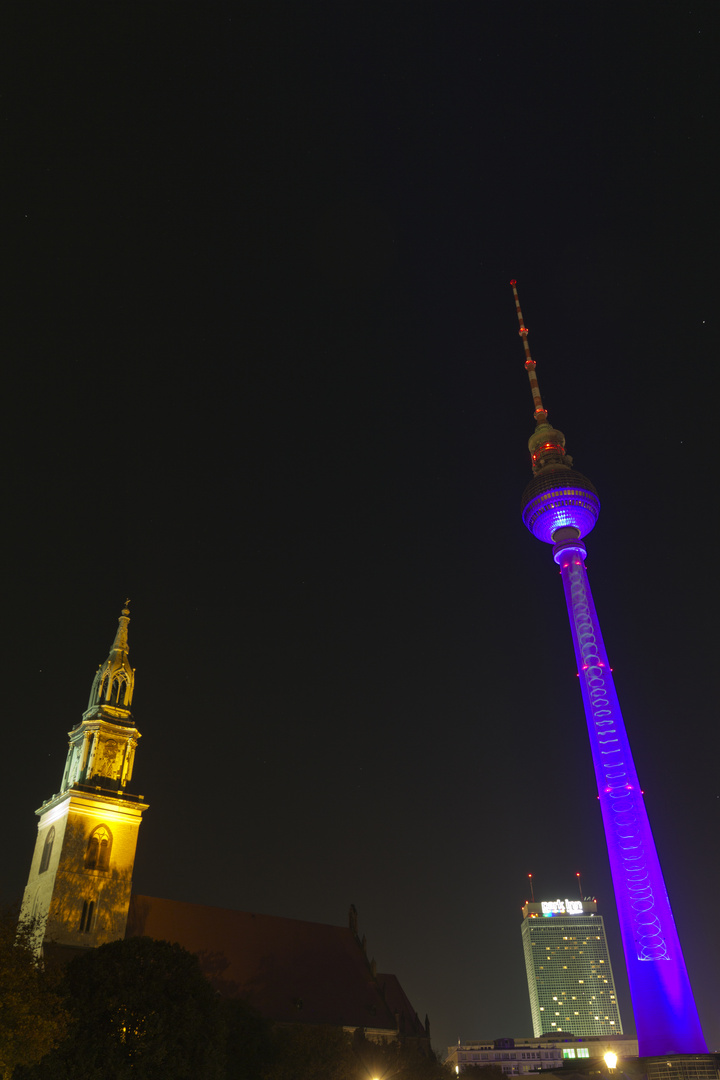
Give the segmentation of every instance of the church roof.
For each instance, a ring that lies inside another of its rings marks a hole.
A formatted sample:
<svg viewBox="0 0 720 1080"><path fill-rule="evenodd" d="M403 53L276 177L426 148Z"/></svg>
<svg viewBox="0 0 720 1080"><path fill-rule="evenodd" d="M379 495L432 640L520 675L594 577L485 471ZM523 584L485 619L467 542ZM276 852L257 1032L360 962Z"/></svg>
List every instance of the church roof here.
<svg viewBox="0 0 720 1080"><path fill-rule="evenodd" d="M201 968L221 993L245 998L263 1017L279 1022L299 1022L384 1030L390 1035L425 1037L426 1031L394 975L374 975L357 935L349 928L143 896L132 895L126 937L142 935L178 943L199 957Z"/></svg>

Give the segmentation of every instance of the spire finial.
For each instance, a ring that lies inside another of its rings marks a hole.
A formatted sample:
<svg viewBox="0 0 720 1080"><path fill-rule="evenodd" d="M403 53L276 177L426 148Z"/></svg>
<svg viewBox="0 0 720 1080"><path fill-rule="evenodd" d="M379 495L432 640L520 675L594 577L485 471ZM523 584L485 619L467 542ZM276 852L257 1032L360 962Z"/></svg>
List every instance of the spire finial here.
<svg viewBox="0 0 720 1080"><path fill-rule="evenodd" d="M528 375L535 408L534 415L537 424L547 422L547 411L543 406L538 383L535 373L536 365L531 356L528 341L529 330L525 325L520 305L515 278L510 281L513 290L519 324L519 334L523 341L526 359L525 365Z"/></svg>

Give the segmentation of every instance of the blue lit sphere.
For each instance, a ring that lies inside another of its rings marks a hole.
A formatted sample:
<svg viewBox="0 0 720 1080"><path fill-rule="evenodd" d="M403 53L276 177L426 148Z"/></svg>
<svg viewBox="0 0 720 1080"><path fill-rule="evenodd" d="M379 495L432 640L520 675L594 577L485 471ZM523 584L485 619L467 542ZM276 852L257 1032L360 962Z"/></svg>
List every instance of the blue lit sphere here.
<svg viewBox="0 0 720 1080"><path fill-rule="evenodd" d="M563 467L554 468L549 467L533 478L524 491L521 502L523 522L535 537L549 544L553 543L553 535L559 528L576 527L581 539L593 529L599 515L600 505L598 494L593 484L579 472Z"/></svg>

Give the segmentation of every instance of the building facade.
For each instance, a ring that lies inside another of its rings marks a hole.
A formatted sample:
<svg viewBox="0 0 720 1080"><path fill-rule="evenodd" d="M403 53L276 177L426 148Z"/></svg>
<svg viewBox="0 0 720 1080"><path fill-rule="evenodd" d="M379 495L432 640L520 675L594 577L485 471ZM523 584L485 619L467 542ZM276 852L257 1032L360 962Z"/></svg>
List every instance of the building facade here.
<svg viewBox="0 0 720 1080"><path fill-rule="evenodd" d="M508 1075L520 1075L556 1069L568 1060L602 1060L609 1050L617 1054L619 1061L637 1057L638 1046L637 1040L624 1036L580 1038L564 1033L561 1037L547 1036L534 1038L520 1037L491 1040L459 1041L457 1045L449 1047L446 1059L458 1076L469 1066L495 1066Z"/></svg>
<svg viewBox="0 0 720 1080"><path fill-rule="evenodd" d="M524 904L521 928L534 1032L535 1036L565 1032L577 1036L613 1036L623 1032L603 920L597 913L597 903L593 900L556 900Z"/></svg>
<svg viewBox="0 0 720 1080"><path fill-rule="evenodd" d="M449 1046L446 1061L459 1076L467 1066L493 1067L500 1068L506 1075L518 1075L561 1067L563 1059L562 1050L556 1046L549 1046L538 1041L503 1038L489 1041L458 1042L458 1046Z"/></svg>

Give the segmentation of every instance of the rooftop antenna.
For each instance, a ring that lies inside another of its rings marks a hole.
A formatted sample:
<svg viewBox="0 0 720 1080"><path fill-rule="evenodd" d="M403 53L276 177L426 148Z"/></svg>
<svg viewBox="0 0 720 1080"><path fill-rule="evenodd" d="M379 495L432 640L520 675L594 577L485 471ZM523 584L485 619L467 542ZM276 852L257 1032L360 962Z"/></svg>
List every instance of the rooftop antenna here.
<svg viewBox="0 0 720 1080"><path fill-rule="evenodd" d="M581 873L576 871L576 875L580 896L580 900L583 901L583 894L581 880Z"/></svg>
<svg viewBox="0 0 720 1080"><path fill-rule="evenodd" d="M533 883L533 876L531 872L528 876L530 881L531 901L535 903Z"/></svg>

